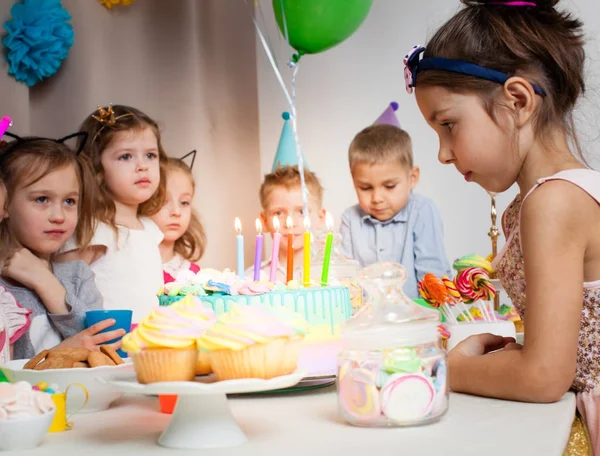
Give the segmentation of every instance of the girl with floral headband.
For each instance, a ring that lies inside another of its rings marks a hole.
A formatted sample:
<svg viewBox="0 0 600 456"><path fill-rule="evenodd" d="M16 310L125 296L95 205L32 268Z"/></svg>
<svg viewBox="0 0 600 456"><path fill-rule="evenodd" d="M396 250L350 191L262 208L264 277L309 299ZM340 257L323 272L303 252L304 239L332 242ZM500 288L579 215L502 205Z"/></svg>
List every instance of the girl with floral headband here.
<svg viewBox="0 0 600 456"><path fill-rule="evenodd" d="M166 201L162 208L152 218L164 234L160 249L163 262L164 282L185 281L187 276L197 273L201 268L195 263L203 256L206 243L206 236L202 223L191 206L195 191L195 184L191 168L194 162L196 150L181 158L169 158L167 164L167 192ZM187 165L184 160L188 155L192 155L191 166Z"/></svg>
<svg viewBox="0 0 600 456"><path fill-rule="evenodd" d="M415 92L420 112L439 137L439 161L454 166L468 182L474 182L491 192L503 192L516 183L521 190L504 214L502 222L507 241L503 250L495 260L495 270L526 326L524 345L517 345L514 340L488 334L472 336L449 353L450 388L454 391L507 399L534 402L557 402L570 388L578 393L577 403L591 434L596 454L600 454L600 356L600 173L585 167L575 134L572 113L577 101L584 91L584 41L582 23L570 13L556 9L557 0L516 1L485 1L461 0L466 6L437 31L425 48L415 47L405 59L407 89Z"/></svg>
<svg viewBox="0 0 600 456"><path fill-rule="evenodd" d="M90 265L96 276L96 283L103 296L105 309L129 309L133 311L133 321L137 323L157 302L156 294L163 286L162 264L159 247L164 235L149 217L157 213L163 205L165 194L165 169L167 158L161 143L160 133L157 123L143 112L128 106L109 106L89 115L79 130L88 134L89 140L81 153L90 159L95 173L98 196L94 213L95 223L94 235L88 247L84 248L73 239L63 250L62 259L82 259Z"/></svg>

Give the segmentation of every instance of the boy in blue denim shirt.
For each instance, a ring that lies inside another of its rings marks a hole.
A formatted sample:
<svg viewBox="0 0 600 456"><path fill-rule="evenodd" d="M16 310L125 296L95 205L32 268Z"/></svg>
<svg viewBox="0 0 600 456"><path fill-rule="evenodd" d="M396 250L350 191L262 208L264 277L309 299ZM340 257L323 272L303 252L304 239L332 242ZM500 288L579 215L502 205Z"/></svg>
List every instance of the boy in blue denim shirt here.
<svg viewBox="0 0 600 456"><path fill-rule="evenodd" d="M389 261L404 264L408 274L404 290L409 297L416 299L419 295L417 285L426 273L430 272L440 276L452 274L445 252L443 237L443 224L437 208L431 200L412 191L419 181L420 169L413 165L411 138L404 130L390 124L377 124L366 128L356 135L349 148L349 164L359 204L347 209L341 217L342 254L359 261L361 267L380 261Z"/></svg>

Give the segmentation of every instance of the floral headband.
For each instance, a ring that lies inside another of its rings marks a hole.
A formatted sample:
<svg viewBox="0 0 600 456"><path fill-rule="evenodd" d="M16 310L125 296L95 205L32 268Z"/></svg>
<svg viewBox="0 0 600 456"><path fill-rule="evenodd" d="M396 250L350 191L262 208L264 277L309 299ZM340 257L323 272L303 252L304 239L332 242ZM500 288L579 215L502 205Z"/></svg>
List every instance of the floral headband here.
<svg viewBox="0 0 600 456"><path fill-rule="evenodd" d="M414 46L408 54L404 58L404 73L406 89L409 94L413 94L413 89L416 85L417 76L419 71L434 70L439 70L471 76L490 81L500 84L504 84L511 76L502 72L460 60L435 57L420 58L425 50L424 46ZM541 96L547 96L546 90L538 85L531 83L535 93Z"/></svg>

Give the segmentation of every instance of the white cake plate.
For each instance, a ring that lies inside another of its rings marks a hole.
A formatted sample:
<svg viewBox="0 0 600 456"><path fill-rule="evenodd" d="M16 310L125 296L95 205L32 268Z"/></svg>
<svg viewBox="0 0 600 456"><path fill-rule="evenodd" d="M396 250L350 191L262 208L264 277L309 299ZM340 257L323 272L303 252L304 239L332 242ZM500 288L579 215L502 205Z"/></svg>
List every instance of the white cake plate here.
<svg viewBox="0 0 600 456"><path fill-rule="evenodd" d="M247 438L232 415L228 405L226 394L249 393L280 389L294 386L304 378L306 373L301 371L267 380L259 379L244 379L221 381L216 381L214 376L200 377L194 382L162 382L143 385L137 382L136 377L98 379L98 381L126 393L148 395L178 395L179 397L169 424L158 440L159 445L170 448L183 449L204 449L236 446L246 442Z"/></svg>

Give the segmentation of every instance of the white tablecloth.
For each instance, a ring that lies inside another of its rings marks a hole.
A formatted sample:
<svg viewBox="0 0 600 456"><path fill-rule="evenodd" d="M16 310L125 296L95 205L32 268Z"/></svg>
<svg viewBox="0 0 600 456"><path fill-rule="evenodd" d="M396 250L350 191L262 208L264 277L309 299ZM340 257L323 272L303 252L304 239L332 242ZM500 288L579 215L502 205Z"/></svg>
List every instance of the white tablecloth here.
<svg viewBox="0 0 600 456"><path fill-rule="evenodd" d="M287 456L352 455L359 454L372 456L393 455L435 455L482 456L507 455L548 456L561 455L569 437L575 409L575 396L569 393L555 404L530 404L488 399L459 394L451 394L449 413L439 422L431 425L413 428L370 429L353 427L343 423L337 415L335 387L293 394L234 397L229 400L233 414L248 437L248 443L236 447L210 450L177 450L157 446L157 439L171 416L159 413L157 398L126 396L104 412L76 416L74 429L63 433L47 435L42 445L35 450L21 453L27 455L93 456L166 455L195 454L206 456L263 456L282 455Z"/></svg>

